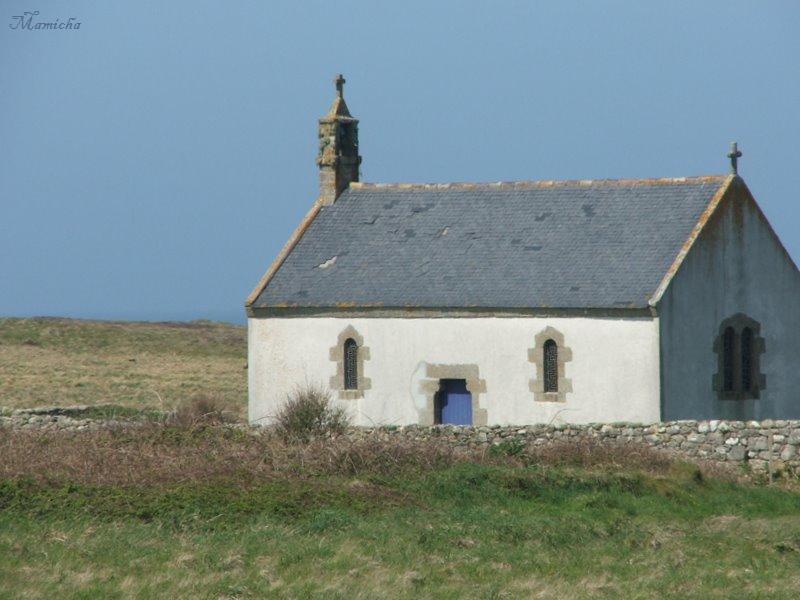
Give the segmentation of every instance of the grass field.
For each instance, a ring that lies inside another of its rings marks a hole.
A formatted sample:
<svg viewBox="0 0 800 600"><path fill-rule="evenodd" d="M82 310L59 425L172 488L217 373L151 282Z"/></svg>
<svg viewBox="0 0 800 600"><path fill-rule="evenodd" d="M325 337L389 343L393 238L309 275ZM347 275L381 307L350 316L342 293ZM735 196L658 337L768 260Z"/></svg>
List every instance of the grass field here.
<svg viewBox="0 0 800 600"><path fill-rule="evenodd" d="M645 450L613 451L557 449L544 456L465 453L423 444L403 445L337 442L296 446L220 428L187 430L156 427L135 432L98 433L81 435L4 433L0 442L2 461L0 485L0 595L17 598L245 598L268 597L305 598L759 598L797 598L800 593L800 495L788 489L749 485L726 475L704 474L692 465L668 461Z"/></svg>
<svg viewBox="0 0 800 600"><path fill-rule="evenodd" d="M198 394L213 395L241 416L246 410L246 329L241 326L205 321L169 323L90 321L53 318L0 318L0 406L14 408L23 407L110 403L133 408L171 409L184 400Z"/></svg>
<svg viewBox="0 0 800 600"><path fill-rule="evenodd" d="M181 426L147 423L137 428L85 433L0 430L0 598L758 598L800 598L800 496L793 481L760 486L743 480L740 472L676 462L648 448L575 445L537 449L460 450L430 443L331 440L299 444L219 426ZM1 319L0 324L0 406L24 406L114 403L133 409L172 407L197 394L217 397L242 411L246 398L245 329L206 321L187 324L111 323L49 319Z"/></svg>

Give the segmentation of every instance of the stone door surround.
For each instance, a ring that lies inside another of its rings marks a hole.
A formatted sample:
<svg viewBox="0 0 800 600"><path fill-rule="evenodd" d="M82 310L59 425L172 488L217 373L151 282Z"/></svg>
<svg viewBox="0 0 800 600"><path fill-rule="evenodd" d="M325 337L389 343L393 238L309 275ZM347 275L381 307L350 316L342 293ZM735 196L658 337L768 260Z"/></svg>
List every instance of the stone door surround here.
<svg viewBox="0 0 800 600"><path fill-rule="evenodd" d="M420 381L420 391L425 394L426 402L425 407L419 411L419 425L434 425L435 411L435 397L440 388L440 379L462 379L466 381L466 388L471 393L473 426L482 426L487 424L488 418L486 409L480 407L480 396L486 392L486 380L480 379L478 366L474 364L430 364L426 363L425 378Z"/></svg>

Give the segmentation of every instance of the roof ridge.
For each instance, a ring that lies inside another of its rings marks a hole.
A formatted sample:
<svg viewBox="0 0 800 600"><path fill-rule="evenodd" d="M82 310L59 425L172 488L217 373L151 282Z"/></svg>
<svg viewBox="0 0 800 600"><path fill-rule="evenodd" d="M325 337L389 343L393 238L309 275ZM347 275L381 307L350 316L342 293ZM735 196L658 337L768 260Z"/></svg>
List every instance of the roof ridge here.
<svg viewBox="0 0 800 600"><path fill-rule="evenodd" d="M349 188L356 189L469 189L486 188L490 189L517 188L577 187L585 187L597 185L615 185L624 186L649 184L654 185L663 185L693 182L722 182L727 175L703 175L697 176L656 178L610 179L558 180L530 180L487 182L416 183L399 182L395 183L351 182Z"/></svg>

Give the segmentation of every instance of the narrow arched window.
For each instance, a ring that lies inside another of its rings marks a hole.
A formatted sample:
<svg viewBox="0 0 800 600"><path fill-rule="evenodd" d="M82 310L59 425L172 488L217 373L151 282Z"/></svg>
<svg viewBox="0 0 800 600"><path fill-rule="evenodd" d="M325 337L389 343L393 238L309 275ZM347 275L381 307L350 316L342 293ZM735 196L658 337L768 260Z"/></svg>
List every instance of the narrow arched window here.
<svg viewBox="0 0 800 600"><path fill-rule="evenodd" d="M752 390L753 380L753 332L750 327L746 327L742 330L741 337L741 383L742 391L748 392Z"/></svg>
<svg viewBox="0 0 800 600"><path fill-rule="evenodd" d="M358 346L354 339L348 338L344 343L344 390L353 390L358 388Z"/></svg>
<svg viewBox="0 0 800 600"><path fill-rule="evenodd" d="M543 350L544 392L558 392L558 348L556 343L553 339L549 339L544 342Z"/></svg>
<svg viewBox="0 0 800 600"><path fill-rule="evenodd" d="M724 331L722 340L723 360L723 391L734 391L734 364L735 332L733 327L727 327Z"/></svg>

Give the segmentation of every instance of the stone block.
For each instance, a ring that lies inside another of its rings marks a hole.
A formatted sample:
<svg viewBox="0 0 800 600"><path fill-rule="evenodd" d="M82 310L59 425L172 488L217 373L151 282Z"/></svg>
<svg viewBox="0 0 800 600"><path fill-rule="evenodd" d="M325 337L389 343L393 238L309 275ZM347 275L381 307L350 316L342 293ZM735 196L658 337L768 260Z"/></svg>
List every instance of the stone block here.
<svg viewBox="0 0 800 600"><path fill-rule="evenodd" d="M746 449L741 446L732 446L730 450L727 455L727 459L731 461L741 461L745 459L746 453Z"/></svg>

